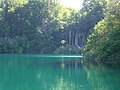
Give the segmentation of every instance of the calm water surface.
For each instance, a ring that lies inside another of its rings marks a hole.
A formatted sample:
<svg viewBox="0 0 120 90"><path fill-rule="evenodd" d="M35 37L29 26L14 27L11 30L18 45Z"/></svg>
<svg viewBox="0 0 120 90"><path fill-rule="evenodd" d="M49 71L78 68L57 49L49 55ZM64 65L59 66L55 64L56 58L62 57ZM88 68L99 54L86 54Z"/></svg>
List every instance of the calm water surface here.
<svg viewBox="0 0 120 90"><path fill-rule="evenodd" d="M86 66L81 63L81 58L77 56L78 57L72 56L74 57L58 56L48 56L32 55L9 55L5 54L7 55L0 55L0 90L120 90L120 70L118 69L114 69L103 67L91 65Z"/></svg>

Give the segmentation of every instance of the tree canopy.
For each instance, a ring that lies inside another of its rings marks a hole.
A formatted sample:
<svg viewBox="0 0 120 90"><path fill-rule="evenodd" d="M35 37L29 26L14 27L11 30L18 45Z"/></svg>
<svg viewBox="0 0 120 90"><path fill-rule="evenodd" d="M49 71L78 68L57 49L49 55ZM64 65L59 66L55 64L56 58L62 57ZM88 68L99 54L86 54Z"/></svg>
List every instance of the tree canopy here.
<svg viewBox="0 0 120 90"><path fill-rule="evenodd" d="M103 14L104 14L104 18L99 22L95 26L93 29L93 33L89 36L87 45L85 46L84 51L85 57L90 59L91 57L91 59L108 63L119 63L120 61L120 50L119 52L120 46L119 47L120 41L120 17L119 19L120 2L117 0L106 0L106 3Z"/></svg>
<svg viewBox="0 0 120 90"><path fill-rule="evenodd" d="M120 41L120 34L119 36L120 28L120 1L118 0L84 0L82 9L81 10L77 10L70 8L68 8L64 6L59 3L59 0L4 0L0 2L0 53L29 53L33 54L37 53L42 54L61 54L65 53L66 54L81 54L83 48L83 54L86 59L89 59L97 61L102 61L107 63L114 62L120 62L120 51L119 53L120 45L119 47ZM63 45L61 41L65 41Z"/></svg>

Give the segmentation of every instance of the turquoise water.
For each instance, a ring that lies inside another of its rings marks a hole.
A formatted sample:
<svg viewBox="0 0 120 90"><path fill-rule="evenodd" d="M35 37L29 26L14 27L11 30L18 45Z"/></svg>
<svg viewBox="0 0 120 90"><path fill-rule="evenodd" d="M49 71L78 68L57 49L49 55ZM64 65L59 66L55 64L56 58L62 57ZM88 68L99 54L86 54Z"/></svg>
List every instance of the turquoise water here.
<svg viewBox="0 0 120 90"><path fill-rule="evenodd" d="M0 90L120 90L120 70L118 69L116 69L92 65L87 65L87 66L82 64L81 56L63 56L45 55L9 55L5 54L7 55L0 55Z"/></svg>

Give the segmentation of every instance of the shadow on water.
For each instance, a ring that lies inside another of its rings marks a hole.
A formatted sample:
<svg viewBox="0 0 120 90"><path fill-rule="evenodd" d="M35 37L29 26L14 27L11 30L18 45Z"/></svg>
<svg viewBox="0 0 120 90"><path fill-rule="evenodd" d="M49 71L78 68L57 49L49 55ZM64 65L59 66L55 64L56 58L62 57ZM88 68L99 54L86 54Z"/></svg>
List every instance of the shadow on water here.
<svg viewBox="0 0 120 90"><path fill-rule="evenodd" d="M95 90L120 90L120 84L119 86L120 80L120 68L112 67L102 65L98 65L94 63L88 63L90 64L86 63L88 64L84 65L84 68L87 74L87 80L89 81L89 85L94 88L92 89Z"/></svg>

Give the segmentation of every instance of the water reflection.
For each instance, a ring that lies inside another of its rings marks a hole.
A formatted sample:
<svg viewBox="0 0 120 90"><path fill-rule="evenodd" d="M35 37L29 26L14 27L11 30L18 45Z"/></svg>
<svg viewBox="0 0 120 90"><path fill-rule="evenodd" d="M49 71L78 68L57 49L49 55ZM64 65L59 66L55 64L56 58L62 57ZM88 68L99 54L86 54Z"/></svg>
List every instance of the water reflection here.
<svg viewBox="0 0 120 90"><path fill-rule="evenodd" d="M0 90L119 90L120 88L119 84L120 82L120 78L119 80L120 75L120 71L116 69L112 69L104 67L99 67L92 64L87 65L83 66L80 60L80 58L74 58L56 57L52 58L46 57L48 58L40 57L32 57L28 55L0 55Z"/></svg>
<svg viewBox="0 0 120 90"><path fill-rule="evenodd" d="M99 66L92 63L88 63L90 64L84 66L87 73L87 78L89 82L89 84L92 88L92 90L120 90L120 84L119 86L120 80L120 69L112 67L112 68L105 66L102 65L101 67L101 65Z"/></svg>
<svg viewBox="0 0 120 90"><path fill-rule="evenodd" d="M40 57L42 58L36 57L32 57L21 55L1 55L0 58L0 89L3 90L82 90L82 88L85 88L88 90L87 87L85 87L83 86L87 83L85 79L86 79L86 74L84 70L83 70L80 62L80 58L57 58L59 57L53 58L49 58ZM77 63L76 65L74 64Z"/></svg>

